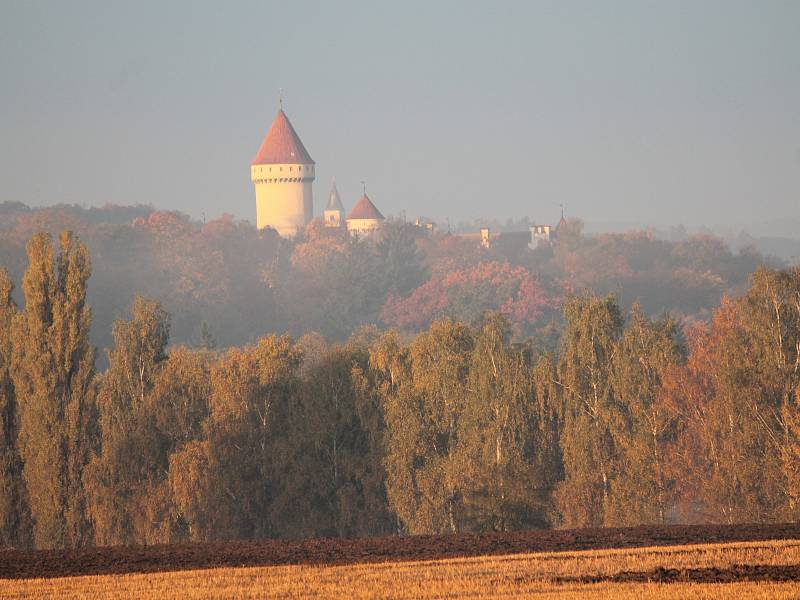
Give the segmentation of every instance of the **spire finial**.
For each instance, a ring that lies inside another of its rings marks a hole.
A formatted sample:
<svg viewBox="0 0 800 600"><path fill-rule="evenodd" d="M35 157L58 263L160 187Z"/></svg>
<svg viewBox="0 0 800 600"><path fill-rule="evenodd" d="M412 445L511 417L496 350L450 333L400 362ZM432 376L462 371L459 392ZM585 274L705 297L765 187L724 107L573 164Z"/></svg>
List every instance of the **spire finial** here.
<svg viewBox="0 0 800 600"><path fill-rule="evenodd" d="M362 180L361 182L363 191L363 195L366 196L366 182Z"/></svg>
<svg viewBox="0 0 800 600"><path fill-rule="evenodd" d="M283 108L283 92L282 88L279 88L279 105L281 111Z"/></svg>
<svg viewBox="0 0 800 600"><path fill-rule="evenodd" d="M564 217L564 207L563 203L559 204L559 205L561 209L561 218L563 221Z"/></svg>

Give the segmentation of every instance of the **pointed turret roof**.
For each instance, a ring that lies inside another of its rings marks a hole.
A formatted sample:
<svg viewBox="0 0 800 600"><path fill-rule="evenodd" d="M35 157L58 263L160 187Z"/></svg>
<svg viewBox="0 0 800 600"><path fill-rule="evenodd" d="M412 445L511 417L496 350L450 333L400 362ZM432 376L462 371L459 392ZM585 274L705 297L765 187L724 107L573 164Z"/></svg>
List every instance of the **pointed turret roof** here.
<svg viewBox="0 0 800 600"><path fill-rule="evenodd" d="M300 139L285 113L281 108L277 114L256 155L252 162L253 165L270 164L315 164Z"/></svg>
<svg viewBox="0 0 800 600"><path fill-rule="evenodd" d="M337 210L344 214L344 208L341 202L340 197L334 181L331 189L328 201L325 210Z"/></svg>
<svg viewBox="0 0 800 600"><path fill-rule="evenodd" d="M348 219L369 219L384 220L384 217L368 197L365 193L358 201L353 208L348 217Z"/></svg>

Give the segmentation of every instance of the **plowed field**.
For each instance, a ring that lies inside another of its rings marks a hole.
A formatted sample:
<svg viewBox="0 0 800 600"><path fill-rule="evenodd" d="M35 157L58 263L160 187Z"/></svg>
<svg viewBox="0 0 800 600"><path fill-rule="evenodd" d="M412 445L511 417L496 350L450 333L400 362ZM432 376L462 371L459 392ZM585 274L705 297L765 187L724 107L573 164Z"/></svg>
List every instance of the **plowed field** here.
<svg viewBox="0 0 800 600"><path fill-rule="evenodd" d="M21 579L132 573L146 573L239 567L260 567L284 565L340 565L452 559L456 558L609 549L658 547L768 540L800 540L800 524L780 525L694 526L641 527L620 529L592 529L561 531L539 531L474 535L388 537L351 540L319 539L296 541L220 542L204 544L181 544L144 547L122 547L43 551L0 550L0 579ZM601 581L799 581L800 571L797 567L763 567L756 565L731 565L722 571L713 567L670 569L666 566L660 570L623 572L570 580L586 583Z"/></svg>
<svg viewBox="0 0 800 600"><path fill-rule="evenodd" d="M0 598L22 600L45 598L109 600L134 599L140 600L287 599L323 598L333 600L440 600L462 598L485 600L498 598L572 600L639 600L652 597L674 600L727 598L785 600L800 598L800 540L757 541L493 555L425 560L402 560L331 565L313 564L206 568L159 572L18 579L0 579Z"/></svg>

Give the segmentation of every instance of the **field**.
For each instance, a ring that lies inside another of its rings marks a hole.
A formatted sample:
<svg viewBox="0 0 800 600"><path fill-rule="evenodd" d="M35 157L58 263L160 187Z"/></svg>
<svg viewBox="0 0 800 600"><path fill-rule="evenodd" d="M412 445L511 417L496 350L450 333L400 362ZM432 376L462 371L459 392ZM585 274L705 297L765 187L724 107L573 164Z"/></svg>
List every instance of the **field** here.
<svg viewBox="0 0 800 600"><path fill-rule="evenodd" d="M321 540L93 549L68 552L0 551L0 598L58 597L63 598L198 598L452 598L524 598L639 598L656 595L667 598L800 598L800 526L781 526L637 528L438 537L429 536L359 540Z"/></svg>

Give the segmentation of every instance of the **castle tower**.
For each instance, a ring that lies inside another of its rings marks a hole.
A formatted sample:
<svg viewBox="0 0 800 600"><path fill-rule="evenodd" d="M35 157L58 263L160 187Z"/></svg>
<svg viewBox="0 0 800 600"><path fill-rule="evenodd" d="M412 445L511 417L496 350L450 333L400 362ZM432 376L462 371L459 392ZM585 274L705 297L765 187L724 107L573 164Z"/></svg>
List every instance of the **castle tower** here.
<svg viewBox="0 0 800 600"><path fill-rule="evenodd" d="M344 208L341 202L338 191L334 181L327 204L324 211L324 222L326 227L340 227L344 225Z"/></svg>
<svg viewBox="0 0 800 600"><path fill-rule="evenodd" d="M314 177L315 164L305 148L283 110L280 108L251 165L251 179L255 185L256 197L256 222L258 230L269 226L275 228L281 236L293 236L313 218L313 207L312 184Z"/></svg>
<svg viewBox="0 0 800 600"><path fill-rule="evenodd" d="M355 205L348 216L347 221L347 229L352 235L363 236L370 236L382 227L385 218L369 198L364 189L364 194Z"/></svg>

